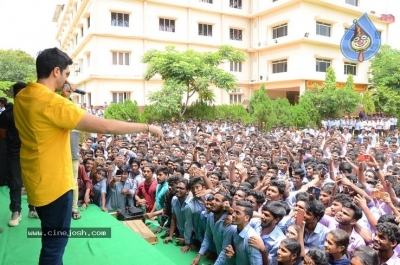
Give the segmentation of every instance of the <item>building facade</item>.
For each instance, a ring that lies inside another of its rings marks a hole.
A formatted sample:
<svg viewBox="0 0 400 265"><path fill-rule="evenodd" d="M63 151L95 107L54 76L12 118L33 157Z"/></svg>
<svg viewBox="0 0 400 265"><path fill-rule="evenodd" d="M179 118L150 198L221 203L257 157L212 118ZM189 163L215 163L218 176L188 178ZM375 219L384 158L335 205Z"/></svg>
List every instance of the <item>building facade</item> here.
<svg viewBox="0 0 400 265"><path fill-rule="evenodd" d="M56 38L61 48L70 55L74 62L70 80L88 93L84 96L76 96L76 102L97 106L117 102L122 102L126 99L136 100L141 107L152 103L146 98L150 92L159 90L163 82L158 78L148 81L142 78L146 66L141 63L142 54L151 49L164 50L166 45L173 45L179 50L193 49L199 51L216 51L220 45L231 45L247 54L247 60L242 63L226 63L220 67L237 76L237 90L231 93L219 89L215 90L217 104L244 103L249 100L254 90L258 89L261 83L265 83L270 98L285 97L292 103L297 102L299 95L316 83L320 84L324 79L327 67L332 66L336 73L338 86L346 81L348 74L354 75L356 90L364 91L368 83L370 62L357 63L346 60L341 53L339 45L343 35L356 19L367 13L381 35L382 44L388 43L390 24L394 22L394 16L377 14L361 0L69 0L67 4L57 7L53 21L57 22Z"/></svg>

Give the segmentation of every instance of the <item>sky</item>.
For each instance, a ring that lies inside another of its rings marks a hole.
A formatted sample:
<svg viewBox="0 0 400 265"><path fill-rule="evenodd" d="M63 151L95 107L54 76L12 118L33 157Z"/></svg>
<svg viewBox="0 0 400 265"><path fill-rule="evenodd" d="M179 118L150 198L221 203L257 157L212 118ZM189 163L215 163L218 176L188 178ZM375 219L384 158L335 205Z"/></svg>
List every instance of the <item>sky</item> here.
<svg viewBox="0 0 400 265"><path fill-rule="evenodd" d="M57 4L65 4L68 0L0 0L0 49L19 49L25 51L35 57L38 52L46 48L54 47L58 46L55 40L55 36L57 23L51 21Z"/></svg>
<svg viewBox="0 0 400 265"><path fill-rule="evenodd" d="M55 34L57 23L51 21L57 4L66 4L68 0L0 0L0 49L20 49L25 51L35 57L38 52L43 49L57 46L55 39ZM368 13L373 9L377 14L388 13L393 14L396 18L396 23L390 26L391 37L389 39L391 45L395 48L400 49L400 0L360 0ZM373 4L376 7L370 8ZM379 1L379 6L375 5Z"/></svg>

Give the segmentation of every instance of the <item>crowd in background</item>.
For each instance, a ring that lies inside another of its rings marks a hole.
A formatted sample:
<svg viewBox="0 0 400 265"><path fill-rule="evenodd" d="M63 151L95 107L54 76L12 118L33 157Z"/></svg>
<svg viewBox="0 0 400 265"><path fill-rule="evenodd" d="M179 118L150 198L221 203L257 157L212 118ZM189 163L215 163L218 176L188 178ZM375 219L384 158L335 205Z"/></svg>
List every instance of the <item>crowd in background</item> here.
<svg viewBox="0 0 400 265"><path fill-rule="evenodd" d="M399 135L396 118L377 115L369 117L361 112L359 117L322 121L322 127L295 128L291 127L274 127L268 132L259 131L257 124L243 125L240 121L180 122L167 122L162 124L164 138L156 138L147 133L127 135L106 135L87 138L81 147L81 165L79 177L80 202L84 204L95 203L104 211L112 211L134 206L142 208L146 219L158 220L160 227L155 233L166 229L165 243L171 242L174 235L183 252L197 251L198 255L192 264L198 264L201 257L205 256L217 264L351 264L399 264L400 220L400 187L398 177L400 169Z"/></svg>

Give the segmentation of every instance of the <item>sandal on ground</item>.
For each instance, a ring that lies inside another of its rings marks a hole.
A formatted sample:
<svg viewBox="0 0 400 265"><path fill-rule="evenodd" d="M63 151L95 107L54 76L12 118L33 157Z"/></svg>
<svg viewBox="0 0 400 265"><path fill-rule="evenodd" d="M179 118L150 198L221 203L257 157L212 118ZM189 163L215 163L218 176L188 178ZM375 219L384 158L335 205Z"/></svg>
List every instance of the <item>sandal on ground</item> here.
<svg viewBox="0 0 400 265"><path fill-rule="evenodd" d="M155 234L157 234L163 231L164 230L160 227L157 228L152 230L151 231Z"/></svg>
<svg viewBox="0 0 400 265"><path fill-rule="evenodd" d="M81 216L79 212L73 211L72 214L72 218L75 220L77 220L81 218Z"/></svg>

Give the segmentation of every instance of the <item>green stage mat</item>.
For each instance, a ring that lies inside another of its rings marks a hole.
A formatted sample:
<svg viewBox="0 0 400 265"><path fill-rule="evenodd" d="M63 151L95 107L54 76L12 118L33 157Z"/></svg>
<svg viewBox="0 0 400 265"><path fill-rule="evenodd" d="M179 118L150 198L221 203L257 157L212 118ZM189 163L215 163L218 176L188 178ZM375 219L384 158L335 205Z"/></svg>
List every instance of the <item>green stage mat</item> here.
<svg viewBox="0 0 400 265"><path fill-rule="evenodd" d="M64 265L88 265L92 264L101 265L117 264L138 265L190 265L190 261L195 258L196 252L192 251L186 254L182 254L179 247L172 243L167 244L163 244L161 236L163 233L159 234L159 244L151 245L134 232L125 226L107 213L102 212L97 206L91 205L84 211L80 211L82 218L78 220L71 220L72 228L111 228L111 238L70 238L64 256L63 261ZM0 187L0 227L4 230L0 235L0 265L34 265L38 264L38 259L41 246L40 238L27 238L27 228L40 228L40 220L28 217L28 206L26 196L22 196L22 220L18 226L10 228L7 224L11 215L9 208L9 196L7 187ZM212 263L204 258L199 265Z"/></svg>

